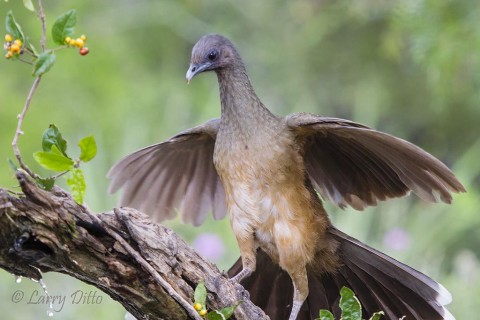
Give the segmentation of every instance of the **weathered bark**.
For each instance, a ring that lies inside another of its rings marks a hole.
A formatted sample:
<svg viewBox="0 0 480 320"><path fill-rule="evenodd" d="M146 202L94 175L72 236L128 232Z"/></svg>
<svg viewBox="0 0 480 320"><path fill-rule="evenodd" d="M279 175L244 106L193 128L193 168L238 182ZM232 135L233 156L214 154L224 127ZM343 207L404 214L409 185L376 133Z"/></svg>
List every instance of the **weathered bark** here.
<svg viewBox="0 0 480 320"><path fill-rule="evenodd" d="M23 192L22 196L16 196L0 188L0 267L13 274L39 279L42 272L52 271L67 274L97 287L119 302L138 319L187 319L197 316L192 308L194 288L203 279L208 292L207 305L208 309L219 309L231 305L240 300L244 301L235 312L236 319L266 319L265 314L248 300L248 293L239 285L233 283L219 271L217 267L194 252L181 238L168 228L151 222L147 216L133 209L122 208L96 215L83 206L76 204L69 194L56 187L51 193L40 189L21 171L17 171L17 177Z"/></svg>

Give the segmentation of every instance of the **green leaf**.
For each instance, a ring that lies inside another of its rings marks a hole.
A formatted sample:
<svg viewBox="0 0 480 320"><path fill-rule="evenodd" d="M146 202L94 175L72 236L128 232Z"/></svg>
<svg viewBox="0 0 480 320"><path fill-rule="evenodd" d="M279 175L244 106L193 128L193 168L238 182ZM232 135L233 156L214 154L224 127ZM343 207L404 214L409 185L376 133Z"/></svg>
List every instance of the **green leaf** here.
<svg viewBox="0 0 480 320"><path fill-rule="evenodd" d="M52 148L52 146L56 146L59 151L65 156L68 157L66 153L67 148L67 144L66 140L63 139L62 135L57 127L53 124L51 124L44 132L42 138L42 150L46 152L50 152Z"/></svg>
<svg viewBox="0 0 480 320"><path fill-rule="evenodd" d="M66 12L57 18L53 25L52 30L52 37L54 42L60 45L65 44L65 37L73 35L74 27L76 23L76 10L73 9Z"/></svg>
<svg viewBox="0 0 480 320"><path fill-rule="evenodd" d="M199 283L195 289L194 295L194 299L195 303L199 303L203 306L207 305L206 304L206 302L207 292L203 281Z"/></svg>
<svg viewBox="0 0 480 320"><path fill-rule="evenodd" d="M53 188L55 181L55 179L51 177L47 178L42 178L38 177L34 180L36 180L38 186L39 186L43 189L49 191Z"/></svg>
<svg viewBox="0 0 480 320"><path fill-rule="evenodd" d="M384 312L383 311L379 311L379 312L374 313L370 319L368 320L380 320L381 318L384 314Z"/></svg>
<svg viewBox="0 0 480 320"><path fill-rule="evenodd" d="M81 139L78 144L81 150L80 159L81 161L86 162L87 162L93 159L96 155L97 151L97 147L96 142L93 136L88 136Z"/></svg>
<svg viewBox="0 0 480 320"><path fill-rule="evenodd" d="M52 52L45 52L41 54L40 54L35 62L33 74L36 78L48 72L55 62L56 57L54 53Z"/></svg>
<svg viewBox="0 0 480 320"><path fill-rule="evenodd" d="M240 301L235 304L235 305L223 308L219 310L215 310L208 313L207 315L207 319L210 320L222 320L229 319L233 314L235 310L242 301Z"/></svg>
<svg viewBox="0 0 480 320"><path fill-rule="evenodd" d="M18 170L18 166L9 158L7 158L7 160L9 164L9 165L13 171L17 171Z"/></svg>
<svg viewBox="0 0 480 320"><path fill-rule="evenodd" d="M319 314L319 318L315 319L318 320L334 320L334 316L333 315L330 311L326 310L320 310Z"/></svg>
<svg viewBox="0 0 480 320"><path fill-rule="evenodd" d="M226 319L225 316L224 316L216 310L209 312L206 317L209 320L224 320Z"/></svg>
<svg viewBox="0 0 480 320"><path fill-rule="evenodd" d="M64 155L58 148L57 146L53 145L50 151L50 153L60 156L66 157L66 158L70 159L69 157Z"/></svg>
<svg viewBox="0 0 480 320"><path fill-rule="evenodd" d="M355 296L353 291L347 287L343 287L340 292L341 297L340 302L340 308L342 311L342 320L362 320L362 312L360 303Z"/></svg>
<svg viewBox="0 0 480 320"><path fill-rule="evenodd" d="M65 171L74 169L74 162L69 158L64 156L58 149L54 144L51 151L52 152L37 152L33 154L35 160L43 167L49 170L56 171L60 172L61 171Z"/></svg>
<svg viewBox="0 0 480 320"><path fill-rule="evenodd" d="M33 12L35 11L33 4L31 0L23 0L24 7L29 10Z"/></svg>
<svg viewBox="0 0 480 320"><path fill-rule="evenodd" d="M11 34L13 38L17 38L23 41L24 41L24 36L20 26L15 20L12 11L9 11L6 16L5 25L7 34Z"/></svg>
<svg viewBox="0 0 480 320"><path fill-rule="evenodd" d="M80 168L76 168L72 170L71 171L70 177L67 178L67 183L71 190L72 195L74 199L78 204L82 204L86 191L86 185L83 173L81 169Z"/></svg>

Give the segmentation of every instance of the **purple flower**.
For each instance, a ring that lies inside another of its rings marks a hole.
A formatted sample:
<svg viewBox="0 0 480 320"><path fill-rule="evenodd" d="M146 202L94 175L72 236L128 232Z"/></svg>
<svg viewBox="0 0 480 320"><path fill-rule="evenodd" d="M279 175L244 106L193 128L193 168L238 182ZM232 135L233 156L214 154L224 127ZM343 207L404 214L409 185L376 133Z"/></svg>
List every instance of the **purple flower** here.
<svg viewBox="0 0 480 320"><path fill-rule="evenodd" d="M393 228L385 233L384 237L383 242L385 246L386 247L391 250L400 251L407 249L409 247L411 240L411 238L408 232L403 229L399 228Z"/></svg>
<svg viewBox="0 0 480 320"><path fill-rule="evenodd" d="M210 260L215 262L221 258L225 252L225 247L222 240L216 234L210 233L205 233L200 235L194 240L192 245L195 250L201 255Z"/></svg>

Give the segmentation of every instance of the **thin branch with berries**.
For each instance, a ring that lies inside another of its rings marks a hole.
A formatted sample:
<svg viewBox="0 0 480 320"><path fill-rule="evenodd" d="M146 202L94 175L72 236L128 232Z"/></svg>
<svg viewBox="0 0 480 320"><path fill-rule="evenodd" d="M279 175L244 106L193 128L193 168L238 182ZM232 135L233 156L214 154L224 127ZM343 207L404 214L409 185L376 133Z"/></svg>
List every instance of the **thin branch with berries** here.
<svg viewBox="0 0 480 320"><path fill-rule="evenodd" d="M76 10L70 10L59 16L55 21L52 27L52 40L60 46L52 49L47 48L46 44L47 34L46 19L41 0L37 0L38 10L37 14L41 23L41 37L40 41L41 51L37 52L35 48L26 36L20 25L15 19L11 11L7 13L5 23L7 31L5 38L4 48L7 52L5 58L12 61L18 61L33 65L33 70L32 74L35 78L24 104L22 111L18 116L17 127L12 142L13 152L19 166L33 178L40 187L48 191L52 189L56 179L67 173L70 175L66 178L67 184L70 188L73 196L78 203L82 204L86 188L83 173L79 167L80 163L90 161L96 154L96 142L92 136L84 137L79 143L81 154L79 159L74 160L67 153L66 144L57 128L52 124L44 133L42 139L42 151L34 153L34 158L41 166L49 170L61 173L44 178L31 170L23 160L18 143L23 131L22 127L34 95L44 74L50 70L56 61L56 53L64 49L75 48L79 49L79 54L83 56L88 54L89 50L85 45L88 38L84 35L73 39L74 28L76 21ZM30 2L30 6L25 6L30 10L35 11L34 5ZM16 169L17 165L11 162L12 166Z"/></svg>
<svg viewBox="0 0 480 320"><path fill-rule="evenodd" d="M41 74L35 78L35 79L27 97L22 112L17 117L18 121L17 126L12 143L13 152L21 168L28 173L32 177L37 179L38 175L31 171L27 165L23 162L18 144L19 137L23 134L22 125L29 108L33 96L41 80ZM13 36L8 33L5 36L5 43L4 47L7 51L6 58L9 59L16 57L22 62L31 63L18 57L25 52L23 47L23 43L22 39L24 39L23 33L20 27L16 22L11 12L7 13L6 26L9 28L11 32L16 35L17 39L13 40ZM42 40L46 35L46 29L44 26L45 17L41 5L41 0L39 0L39 15L42 22Z"/></svg>
<svg viewBox="0 0 480 320"><path fill-rule="evenodd" d="M52 28L52 35L54 42L63 46L49 51L46 46L46 39L47 35L46 20L41 0L37 1L38 10L37 14L41 22L41 30L42 30L40 43L41 47L41 53L37 53L34 48L25 36L20 26L16 21L11 11L7 13L6 20L7 33L5 36L5 41L4 48L7 52L5 56L7 59L20 61L34 66L33 73L35 79L30 90L21 113L18 116L17 126L12 143L13 152L20 167L36 180L40 177L31 170L23 160L20 149L18 145L19 138L23 133L22 126L31 103L33 97L44 74L50 70L56 60L55 51L66 48L74 47L79 48L80 55L85 55L89 53L89 49L84 45L87 39L85 35L72 40L73 28L76 22L76 10L71 10L57 18ZM30 60L23 58L24 53L28 54Z"/></svg>

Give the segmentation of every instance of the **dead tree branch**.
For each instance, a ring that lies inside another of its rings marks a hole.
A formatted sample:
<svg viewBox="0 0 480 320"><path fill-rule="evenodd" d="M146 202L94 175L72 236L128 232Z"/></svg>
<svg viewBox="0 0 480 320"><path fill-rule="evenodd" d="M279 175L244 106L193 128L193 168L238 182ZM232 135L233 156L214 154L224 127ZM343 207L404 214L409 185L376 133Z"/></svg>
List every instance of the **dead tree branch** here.
<svg viewBox="0 0 480 320"><path fill-rule="evenodd" d="M231 305L240 300L244 301L235 313L235 319L267 319L264 313L248 300L248 293L239 285L233 283L219 271L217 267L197 254L177 235L167 228L151 222L147 216L133 209L122 208L96 215L74 202L69 194L56 187L50 192L39 189L23 171L17 171L17 177L24 195L20 197L12 195L6 190L0 188L0 267L13 274L36 279L42 278L40 272L58 272L66 274L97 287L119 302L138 319L190 319L198 317L192 308L194 287L203 280L208 291L207 305L208 309L218 309Z"/></svg>

